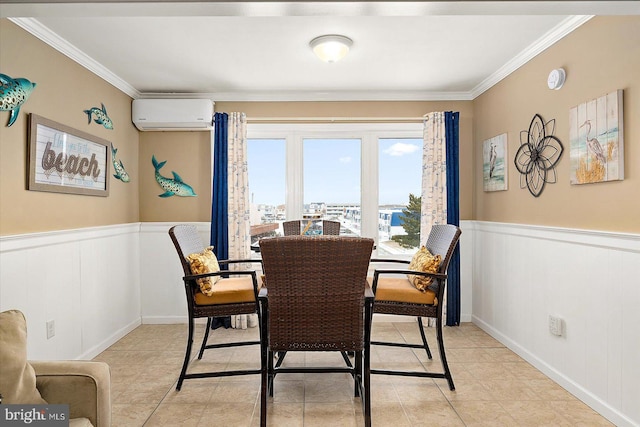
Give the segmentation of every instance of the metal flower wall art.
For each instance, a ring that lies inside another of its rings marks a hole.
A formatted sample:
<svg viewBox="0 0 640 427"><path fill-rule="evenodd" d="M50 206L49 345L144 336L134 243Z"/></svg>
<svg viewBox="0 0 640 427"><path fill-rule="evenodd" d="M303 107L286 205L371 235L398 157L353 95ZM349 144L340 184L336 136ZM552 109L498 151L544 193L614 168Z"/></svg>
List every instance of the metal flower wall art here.
<svg viewBox="0 0 640 427"><path fill-rule="evenodd" d="M542 192L546 183L555 183L557 179L555 168L564 150L561 141L553 135L555 131L555 118L545 123L540 114L535 114L530 124L528 131L521 131L520 136L521 144L516 153L514 161L516 167L520 174L520 188L528 188L533 197L538 197Z"/></svg>

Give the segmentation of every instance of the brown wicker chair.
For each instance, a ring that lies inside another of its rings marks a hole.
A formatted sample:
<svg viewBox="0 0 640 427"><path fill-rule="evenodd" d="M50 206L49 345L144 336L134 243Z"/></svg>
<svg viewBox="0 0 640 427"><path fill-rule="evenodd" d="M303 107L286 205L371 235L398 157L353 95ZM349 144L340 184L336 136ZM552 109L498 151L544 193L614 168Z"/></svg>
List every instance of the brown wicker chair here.
<svg viewBox="0 0 640 427"><path fill-rule="evenodd" d="M260 263L260 260L217 260L221 267L221 272L192 275L188 258L190 254L201 252L205 249L195 226L189 225L176 225L169 230L169 234L178 254L185 275L183 279L186 293L189 322L188 338L184 361L176 389L180 391L183 381L187 379L254 374L260 374L260 369L225 371L186 374L191 355L195 318L208 318L205 333L198 356L198 360L202 358L205 349L253 345L260 344L260 341L244 341L206 345L211 327L212 318L233 315L259 313L257 299L259 289L256 271L252 270L234 271L228 270L230 264L247 263ZM201 293L196 279L209 276L219 276L223 277L216 283L213 297L207 297ZM221 297L224 302L217 302Z"/></svg>
<svg viewBox="0 0 640 427"><path fill-rule="evenodd" d="M261 249L266 284L260 292L259 300L262 313L262 338L261 349L262 371L261 396L261 426L266 426L267 408L267 394L273 396L273 380L278 373L314 373L347 372L354 377L354 396L362 396L363 411L366 425L371 425L369 376L370 356L369 352L372 293L366 281L366 276L373 245L373 239L335 236L290 236L261 240ZM340 351L348 366L318 367L281 367L282 357L290 351ZM353 352L355 356L353 365L347 356L347 352ZM274 352L281 356L274 367Z"/></svg>
<svg viewBox="0 0 640 427"><path fill-rule="evenodd" d="M341 226L340 222L336 221L327 220L323 220L323 227L322 231L323 235L339 235Z"/></svg>
<svg viewBox="0 0 640 427"><path fill-rule="evenodd" d="M432 357L423 328L422 317L436 319L436 332L443 373L400 371L372 369L371 374L379 374L439 378L445 378L451 390L456 389L447 362L442 333L442 319L443 303L438 303L443 301L447 275L447 269L454 250L458 243L461 232L459 228L453 225L433 225L427 240L426 247L433 255L439 254L442 258L440 267L437 274L412 271L407 269L375 269L373 277L368 279L372 282L372 288L376 296L373 312L393 315L416 316L423 344L372 341L371 345L381 345L410 348L420 348L426 350L429 360ZM415 303L421 298L421 291L417 290L407 279L406 274L410 274L433 277L437 289L436 296L437 300L436 304ZM401 263L410 264L407 260L371 259L372 263ZM394 300L384 300L384 295L390 296L392 290Z"/></svg>
<svg viewBox="0 0 640 427"><path fill-rule="evenodd" d="M301 233L301 221L299 220L293 220L291 221L287 221L283 222L283 230L284 236L300 235Z"/></svg>

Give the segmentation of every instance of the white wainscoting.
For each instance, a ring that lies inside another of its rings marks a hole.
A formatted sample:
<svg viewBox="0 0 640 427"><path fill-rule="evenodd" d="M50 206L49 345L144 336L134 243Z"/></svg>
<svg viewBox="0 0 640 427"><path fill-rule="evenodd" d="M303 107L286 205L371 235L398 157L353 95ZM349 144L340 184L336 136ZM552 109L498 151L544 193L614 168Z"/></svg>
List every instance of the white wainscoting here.
<svg viewBox="0 0 640 427"><path fill-rule="evenodd" d="M141 307L142 322L147 324L187 323L188 318L183 278L184 274L174 246L168 234L169 229L177 223L142 223L140 231L140 244L141 262L140 266L141 280L140 285L142 302ZM188 223L197 227L204 244L210 240L210 222Z"/></svg>
<svg viewBox="0 0 640 427"><path fill-rule="evenodd" d="M26 315L28 331L28 358L33 359L91 359L140 324L139 223L110 226L0 237L0 310L19 309ZM46 322L51 320L55 321L55 336L47 340Z"/></svg>
<svg viewBox="0 0 640 427"><path fill-rule="evenodd" d="M497 223L475 222L473 226L473 322L510 348L618 426L639 426L640 420L640 235ZM551 335L548 328L548 315L558 316L566 322L564 336Z"/></svg>
<svg viewBox="0 0 640 427"><path fill-rule="evenodd" d="M471 320L619 426L640 426L640 307L640 235L485 222L463 221L461 243L461 321ZM140 223L0 237L0 311L15 308L24 311L28 322L28 356L33 359L91 359L141 323L186 323L186 309L181 267L168 234L173 223ZM558 316L565 321L565 334L559 338L548 332L548 315ZM195 223L205 243L209 238L209 223ZM55 319L57 335L46 340L46 323Z"/></svg>

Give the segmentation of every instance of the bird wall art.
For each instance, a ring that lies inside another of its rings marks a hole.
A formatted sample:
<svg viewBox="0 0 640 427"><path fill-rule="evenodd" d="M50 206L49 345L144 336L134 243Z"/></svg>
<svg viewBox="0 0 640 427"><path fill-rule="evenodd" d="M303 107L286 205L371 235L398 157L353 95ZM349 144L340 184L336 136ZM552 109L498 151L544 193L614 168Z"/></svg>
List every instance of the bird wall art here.
<svg viewBox="0 0 640 427"><path fill-rule="evenodd" d="M622 90L617 90L601 97L578 105L569 111L569 126L571 173L570 180L571 184L581 184L620 180L624 180L624 146L623 129Z"/></svg>
<svg viewBox="0 0 640 427"><path fill-rule="evenodd" d="M37 84L34 83L25 78L13 78L4 74L0 74L0 111L11 111L7 126L8 128L15 123L20 111L20 107L24 104L31 94Z"/></svg>

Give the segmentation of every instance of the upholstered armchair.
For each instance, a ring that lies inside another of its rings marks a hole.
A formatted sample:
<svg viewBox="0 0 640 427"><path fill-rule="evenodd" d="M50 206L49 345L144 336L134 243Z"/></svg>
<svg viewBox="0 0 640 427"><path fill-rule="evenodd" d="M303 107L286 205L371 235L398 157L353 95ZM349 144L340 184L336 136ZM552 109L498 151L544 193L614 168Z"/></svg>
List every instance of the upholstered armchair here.
<svg viewBox="0 0 640 427"><path fill-rule="evenodd" d="M40 405L51 404L69 404L70 427L110 427L111 423L110 367L104 362L80 361L26 361L26 323L23 313L17 310L10 310L0 313L0 394L2 394L2 404Z"/></svg>

